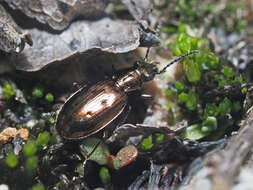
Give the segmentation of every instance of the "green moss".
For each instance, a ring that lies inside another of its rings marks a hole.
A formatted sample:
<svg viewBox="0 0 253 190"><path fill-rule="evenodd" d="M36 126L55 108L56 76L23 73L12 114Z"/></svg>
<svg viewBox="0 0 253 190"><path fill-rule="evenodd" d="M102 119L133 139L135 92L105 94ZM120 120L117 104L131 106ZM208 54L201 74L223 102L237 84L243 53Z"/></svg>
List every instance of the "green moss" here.
<svg viewBox="0 0 253 190"><path fill-rule="evenodd" d="M12 168L16 167L18 163L18 159L16 155L12 152L10 153L6 156L6 157L5 161L8 166Z"/></svg>
<svg viewBox="0 0 253 190"><path fill-rule="evenodd" d="M110 183L111 179L111 178L108 168L102 167L99 172L99 176L103 184L106 184Z"/></svg>
<svg viewBox="0 0 253 190"><path fill-rule="evenodd" d="M28 140L24 147L24 155L26 156L30 156L34 155L37 151L37 147L36 142L32 140Z"/></svg>
<svg viewBox="0 0 253 190"><path fill-rule="evenodd" d="M198 54L196 54L196 62L198 62L200 64L204 64L210 69L214 69L218 68L219 64L219 60L214 53L213 53L208 50L205 50L203 51Z"/></svg>
<svg viewBox="0 0 253 190"><path fill-rule="evenodd" d="M186 24L181 24L183 23L179 24L178 28L178 32L181 33L185 33L186 31Z"/></svg>
<svg viewBox="0 0 253 190"><path fill-rule="evenodd" d="M172 107L172 106L170 102L166 102L166 107L169 111Z"/></svg>
<svg viewBox="0 0 253 190"><path fill-rule="evenodd" d="M4 97L7 99L9 99L15 95L15 93L12 86L10 82L7 81L6 80L2 89Z"/></svg>
<svg viewBox="0 0 253 190"><path fill-rule="evenodd" d="M242 88L241 92L243 93L241 94L246 94L247 92L247 88L243 87L245 88Z"/></svg>
<svg viewBox="0 0 253 190"><path fill-rule="evenodd" d="M141 148L144 150L148 150L152 148L153 147L152 136L151 134L150 136L149 136L145 138L141 141Z"/></svg>
<svg viewBox="0 0 253 190"><path fill-rule="evenodd" d="M27 158L25 164L25 168L28 170L26 171L32 172L37 168L38 164L38 160L37 156L31 156Z"/></svg>
<svg viewBox="0 0 253 190"><path fill-rule="evenodd" d="M43 184L37 184L33 186L32 189L33 190L45 190L45 188Z"/></svg>
<svg viewBox="0 0 253 190"><path fill-rule="evenodd" d="M183 103L187 102L188 98L188 94L183 92L178 95L178 100Z"/></svg>
<svg viewBox="0 0 253 190"><path fill-rule="evenodd" d="M173 33L177 32L176 28L174 27L170 27L169 26L161 28L161 32L166 33L170 33L168 34Z"/></svg>
<svg viewBox="0 0 253 190"><path fill-rule="evenodd" d="M242 83L243 82L243 78L240 74L240 76L236 76L233 81L233 83Z"/></svg>
<svg viewBox="0 0 253 190"><path fill-rule="evenodd" d="M54 97L52 93L47 93L45 97L45 99L49 102L53 102L54 101Z"/></svg>
<svg viewBox="0 0 253 190"><path fill-rule="evenodd" d="M36 87L34 87L32 91L32 94L33 98L39 98L43 97L43 88L42 88L38 86Z"/></svg>
<svg viewBox="0 0 253 190"><path fill-rule="evenodd" d="M43 131L45 132L40 133L37 138L36 143L38 146L46 146L48 143L50 139L50 133L47 131Z"/></svg>
<svg viewBox="0 0 253 190"><path fill-rule="evenodd" d="M185 58L184 62L183 63L183 69L186 76L189 82L194 83L196 83L200 81L202 74L202 69L201 65L194 60L193 59Z"/></svg>
<svg viewBox="0 0 253 190"><path fill-rule="evenodd" d="M176 40L172 46L172 49L173 55L179 56L183 54L185 54L193 50L199 49L198 48L198 43L200 39L200 38L193 37L183 32L184 33L180 33L176 39Z"/></svg>
<svg viewBox="0 0 253 190"><path fill-rule="evenodd" d="M113 160L113 168L117 170L120 169L120 162L117 158Z"/></svg>
<svg viewBox="0 0 253 190"><path fill-rule="evenodd" d="M193 140L198 140L203 138L207 136L207 133L203 132L201 129L201 125L199 124L196 124L192 125L186 128L186 129L182 134L183 137L186 138Z"/></svg>
<svg viewBox="0 0 253 190"><path fill-rule="evenodd" d="M205 133L208 133L217 129L217 122L216 117L208 116L203 122L202 124L201 131Z"/></svg>
<svg viewBox="0 0 253 190"><path fill-rule="evenodd" d="M241 30L245 29L246 25L246 22L243 20L239 20L236 25L235 27L237 31L241 31Z"/></svg>
<svg viewBox="0 0 253 190"><path fill-rule="evenodd" d="M183 91L185 88L184 84L178 81L176 81L175 84L176 89L179 91Z"/></svg>
<svg viewBox="0 0 253 190"><path fill-rule="evenodd" d="M223 116L231 112L232 106L232 104L230 100L226 97L219 105L218 109L221 116Z"/></svg>
<svg viewBox="0 0 253 190"><path fill-rule="evenodd" d="M206 104L204 112L204 116L205 118L209 116L217 116L219 113L218 106L217 108L216 104L212 103L207 103L209 104Z"/></svg>
<svg viewBox="0 0 253 190"><path fill-rule="evenodd" d="M175 96L175 93L170 89L165 89L165 95L169 97L171 97Z"/></svg>
<svg viewBox="0 0 253 190"><path fill-rule="evenodd" d="M162 143L164 141L165 137L165 135L160 133L156 133L155 136L155 143L158 144Z"/></svg>
<svg viewBox="0 0 253 190"><path fill-rule="evenodd" d="M234 74L232 68L227 66L223 66L223 72L226 77L231 78L235 75Z"/></svg>
<svg viewBox="0 0 253 190"><path fill-rule="evenodd" d="M55 123L55 119L52 117L51 116L48 120L50 124L54 124Z"/></svg>
<svg viewBox="0 0 253 190"><path fill-rule="evenodd" d="M191 90L190 91L188 95L188 98L186 103L186 107L190 110L195 110L197 108L198 100L198 99L195 93Z"/></svg>

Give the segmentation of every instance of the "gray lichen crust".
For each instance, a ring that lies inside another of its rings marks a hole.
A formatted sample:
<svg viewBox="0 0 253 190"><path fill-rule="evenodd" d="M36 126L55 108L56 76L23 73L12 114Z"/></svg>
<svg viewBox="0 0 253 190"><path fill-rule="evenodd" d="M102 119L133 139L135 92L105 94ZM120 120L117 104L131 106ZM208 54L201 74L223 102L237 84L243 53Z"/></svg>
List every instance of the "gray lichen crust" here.
<svg viewBox="0 0 253 190"><path fill-rule="evenodd" d="M17 9L21 11L29 17L34 18L41 23L51 25L49 26L55 30L62 30L66 28L71 22L74 19L81 16L86 18L90 18L95 19L99 17L104 14L104 11L109 1L110 0L17 0L4 0L8 5L14 9Z"/></svg>
<svg viewBox="0 0 253 190"><path fill-rule="evenodd" d="M9 53L19 53L24 49L25 45L25 43L27 43L31 46L33 43L30 34L23 34L10 15L6 12L4 8L0 5L0 50L2 50Z"/></svg>

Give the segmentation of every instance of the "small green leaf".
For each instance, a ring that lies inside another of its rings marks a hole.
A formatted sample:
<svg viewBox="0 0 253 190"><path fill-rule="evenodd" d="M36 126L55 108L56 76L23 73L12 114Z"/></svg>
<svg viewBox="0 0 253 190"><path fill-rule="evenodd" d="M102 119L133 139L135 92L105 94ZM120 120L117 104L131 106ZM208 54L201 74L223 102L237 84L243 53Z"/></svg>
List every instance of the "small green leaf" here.
<svg viewBox="0 0 253 190"><path fill-rule="evenodd" d="M176 89L179 91L183 91L185 88L184 84L178 81L176 81L175 84Z"/></svg>
<svg viewBox="0 0 253 190"><path fill-rule="evenodd" d="M37 168L38 164L38 160L37 156L30 156L32 157L28 157L26 160L25 164L25 168L30 172L32 172Z"/></svg>
<svg viewBox="0 0 253 190"><path fill-rule="evenodd" d="M33 190L45 190L45 188L43 184L37 184L33 186L32 189Z"/></svg>
<svg viewBox="0 0 253 190"><path fill-rule="evenodd" d="M32 91L32 96L35 98L39 98L43 97L43 89L40 87L34 87Z"/></svg>
<svg viewBox="0 0 253 190"><path fill-rule="evenodd" d="M202 74L202 69L200 65L195 61L192 59L185 58L183 64L183 69L186 76L189 82L193 83L197 83L201 78Z"/></svg>
<svg viewBox="0 0 253 190"><path fill-rule="evenodd" d="M117 170L120 169L121 165L120 167L120 162L116 157L113 161L113 168Z"/></svg>
<svg viewBox="0 0 253 190"><path fill-rule="evenodd" d="M152 139L152 135L149 136L145 138L141 141L141 148L144 150L148 150L152 148L153 146Z"/></svg>
<svg viewBox="0 0 253 190"><path fill-rule="evenodd" d="M6 99L9 99L15 95L15 93L12 86L10 82L7 81L6 80L2 89L3 94Z"/></svg>
<svg viewBox="0 0 253 190"><path fill-rule="evenodd" d="M107 159L110 154L109 150L106 144L100 141L100 139L94 138L87 138L81 143L80 148L81 152L84 157L87 157L93 150L94 152L91 154L90 159L96 162L101 165L106 165L108 161L108 159ZM95 152L94 149L99 142L100 142L100 143L95 150Z"/></svg>
<svg viewBox="0 0 253 190"><path fill-rule="evenodd" d="M107 184L110 183L111 179L111 178L108 168L102 167L99 172L99 175L101 180L103 184Z"/></svg>
<svg viewBox="0 0 253 190"><path fill-rule="evenodd" d="M195 110L197 108L198 100L198 99L195 93L191 90L190 91L188 95L188 98L186 103L186 107L190 110Z"/></svg>
<svg viewBox="0 0 253 190"><path fill-rule="evenodd" d="M196 61L200 64L205 64L208 68L212 69L216 69L219 65L219 60L214 53L210 52L209 50L205 50L198 54L196 54Z"/></svg>
<svg viewBox="0 0 253 190"><path fill-rule="evenodd" d="M186 24L182 24L182 23L178 25L178 32L183 33L187 32L186 31Z"/></svg>
<svg viewBox="0 0 253 190"><path fill-rule="evenodd" d="M184 132L182 134L183 137L186 138L193 140L198 140L203 138L207 136L209 134L204 132L201 129L201 125L199 124L195 124L193 125L192 125L186 128Z"/></svg>
<svg viewBox="0 0 253 190"><path fill-rule="evenodd" d="M223 66L223 72L226 77L231 78L235 75L234 74L232 68L227 66Z"/></svg>
<svg viewBox="0 0 253 190"><path fill-rule="evenodd" d="M243 83L243 78L240 74L240 76L236 76L233 81L233 83L241 83L239 84Z"/></svg>
<svg viewBox="0 0 253 190"><path fill-rule="evenodd" d="M243 87L245 88L242 88L241 92L243 93L241 94L246 94L247 92L247 88Z"/></svg>
<svg viewBox="0 0 253 190"><path fill-rule="evenodd" d="M31 156L35 154L37 150L36 142L32 140L28 140L24 147L24 155L27 156Z"/></svg>
<svg viewBox="0 0 253 190"><path fill-rule="evenodd" d="M171 89L167 88L166 90L165 88L165 95L169 97L171 97L175 96L175 94Z"/></svg>
<svg viewBox="0 0 253 190"><path fill-rule="evenodd" d="M169 111L172 107L172 106L170 102L166 102L166 107Z"/></svg>
<svg viewBox="0 0 253 190"><path fill-rule="evenodd" d="M232 104L230 100L226 97L219 105L218 109L221 116L223 116L231 112L232 106Z"/></svg>
<svg viewBox="0 0 253 190"><path fill-rule="evenodd" d="M209 116L217 116L219 113L218 106L217 108L216 104L212 103L207 103L205 108L204 113L205 118Z"/></svg>
<svg viewBox="0 0 253 190"><path fill-rule="evenodd" d="M183 103L187 102L188 98L188 94L183 92L178 95L178 100Z"/></svg>
<svg viewBox="0 0 253 190"><path fill-rule="evenodd" d="M182 53L179 45L177 44L176 44L172 46L172 51L173 55L178 56L182 55L184 53Z"/></svg>
<svg viewBox="0 0 253 190"><path fill-rule="evenodd" d="M38 146L43 146L43 147L47 145L50 139L50 133L47 131L43 131L45 132L40 133L37 138L36 142Z"/></svg>
<svg viewBox="0 0 253 190"><path fill-rule="evenodd" d="M12 168L16 167L18 163L18 159L16 155L12 152L10 153L6 156L6 157L5 161L8 166Z"/></svg>
<svg viewBox="0 0 253 190"><path fill-rule="evenodd" d="M47 93L45 97L45 99L49 102L53 102L54 101L54 97L52 93Z"/></svg>
<svg viewBox="0 0 253 190"><path fill-rule="evenodd" d="M55 123L55 119L52 117L51 116L48 120L50 124L54 124Z"/></svg>
<svg viewBox="0 0 253 190"><path fill-rule="evenodd" d="M213 131L217 129L217 122L216 117L210 116L206 118L204 122L203 120L202 126L201 128L202 132L207 133Z"/></svg>
<svg viewBox="0 0 253 190"><path fill-rule="evenodd" d="M155 136L155 142L156 144L160 144L164 141L165 137L165 135L160 133L156 133Z"/></svg>

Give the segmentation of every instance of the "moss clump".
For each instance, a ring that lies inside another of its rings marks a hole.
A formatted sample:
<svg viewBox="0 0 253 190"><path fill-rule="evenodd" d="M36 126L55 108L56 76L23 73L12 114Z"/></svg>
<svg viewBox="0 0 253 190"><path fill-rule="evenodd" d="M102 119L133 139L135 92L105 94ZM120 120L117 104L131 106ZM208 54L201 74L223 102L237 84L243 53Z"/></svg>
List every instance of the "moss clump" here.
<svg viewBox="0 0 253 190"><path fill-rule="evenodd" d="M160 144L160 143L164 142L165 138L165 135L160 133L156 133L155 136L155 142L156 144Z"/></svg>
<svg viewBox="0 0 253 190"><path fill-rule="evenodd" d="M179 91L183 91L185 88L184 84L182 82L176 81L175 84L176 89Z"/></svg>
<svg viewBox="0 0 253 190"><path fill-rule="evenodd" d="M151 134L150 136L149 136L145 138L141 141L141 149L146 150L148 150L152 148L153 147L152 136Z"/></svg>
<svg viewBox="0 0 253 190"><path fill-rule="evenodd" d="M190 110L195 110L197 107L198 102L198 98L196 94L191 90L190 91L188 95L188 98L186 102L186 107Z"/></svg>
<svg viewBox="0 0 253 190"><path fill-rule="evenodd" d="M16 155L12 152L10 153L6 156L6 157L5 161L8 166L12 168L16 167L18 163L18 159Z"/></svg>
<svg viewBox="0 0 253 190"><path fill-rule="evenodd" d="M99 172L99 175L101 180L103 184L106 184L110 182L111 178L108 168L102 167Z"/></svg>
<svg viewBox="0 0 253 190"><path fill-rule="evenodd" d="M50 103L54 101L54 97L52 93L47 93L45 97L46 101L50 102Z"/></svg>
<svg viewBox="0 0 253 190"><path fill-rule="evenodd" d="M28 170L26 171L32 172L37 168L38 164L38 157L36 156L31 156L27 158L25 164L25 168Z"/></svg>
<svg viewBox="0 0 253 190"><path fill-rule="evenodd" d="M40 133L37 138L36 142L37 146L42 146L42 147L47 145L50 140L50 133L47 131L43 131L45 132Z"/></svg>
<svg viewBox="0 0 253 190"><path fill-rule="evenodd" d="M28 140L24 147L24 155L26 156L30 156L34 155L37 151L37 147L36 142L32 140Z"/></svg>
<svg viewBox="0 0 253 190"><path fill-rule="evenodd" d="M15 95L15 92L14 91L11 83L7 81L6 82L5 80L4 85L2 89L3 94L6 99L9 99Z"/></svg>
<svg viewBox="0 0 253 190"><path fill-rule="evenodd" d="M45 190L45 188L43 184L37 184L33 186L32 189L33 190Z"/></svg>
<svg viewBox="0 0 253 190"><path fill-rule="evenodd" d="M178 100L182 103L186 103L188 99L188 94L184 92L180 93L178 96Z"/></svg>
<svg viewBox="0 0 253 190"><path fill-rule="evenodd" d="M170 86L165 92L167 96L179 102L179 106L185 117L189 117L189 120L199 120L200 122L193 125L183 133L184 137L196 140L207 137L212 133L216 131L220 131L216 137L225 133L226 129L234 123L237 121L226 122L228 113L237 120L241 117L235 114L240 111L242 105L243 99L239 100L233 100L233 97L214 95L207 98L205 94L208 91L223 91L221 88L233 85L238 87L240 92L240 87L243 82L242 75L236 76L233 68L228 65L222 64L215 54L208 50L205 46L199 45L199 42L205 40L197 37L193 37L185 33L183 33L178 35L172 47L174 55L181 55L196 49L200 50L200 54L196 54L186 57L183 61L183 71L184 75L181 80L174 83L174 88ZM241 89L242 93L246 93L247 89ZM169 110L174 109L170 106L173 104L167 103L170 105ZM220 127L218 123L226 123L226 125L222 124Z"/></svg>
<svg viewBox="0 0 253 190"><path fill-rule="evenodd" d="M37 86L33 88L32 93L33 98L36 98L34 99L38 98L42 98L43 96L43 88L38 86Z"/></svg>

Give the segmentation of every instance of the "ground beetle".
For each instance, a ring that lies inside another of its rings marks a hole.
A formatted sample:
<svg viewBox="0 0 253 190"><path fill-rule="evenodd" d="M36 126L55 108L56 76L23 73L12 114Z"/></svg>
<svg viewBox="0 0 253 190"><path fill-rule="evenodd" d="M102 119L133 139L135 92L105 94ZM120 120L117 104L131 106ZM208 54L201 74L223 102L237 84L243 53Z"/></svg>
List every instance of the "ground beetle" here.
<svg viewBox="0 0 253 190"><path fill-rule="evenodd" d="M75 92L66 102L59 112L56 124L56 128L61 137L67 140L80 140L98 132L113 122L123 111L127 103L128 93L132 91L140 89L144 83L153 80L156 75L165 72L168 67L189 55L199 53L195 50L176 58L160 71L157 69L157 63L153 63L139 62L136 69L131 71L124 75L114 80L105 80L93 85L88 89L84 87Z"/></svg>

